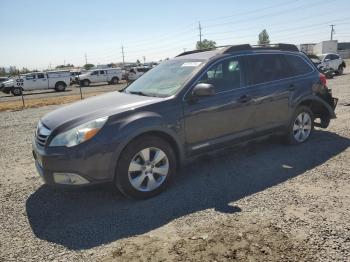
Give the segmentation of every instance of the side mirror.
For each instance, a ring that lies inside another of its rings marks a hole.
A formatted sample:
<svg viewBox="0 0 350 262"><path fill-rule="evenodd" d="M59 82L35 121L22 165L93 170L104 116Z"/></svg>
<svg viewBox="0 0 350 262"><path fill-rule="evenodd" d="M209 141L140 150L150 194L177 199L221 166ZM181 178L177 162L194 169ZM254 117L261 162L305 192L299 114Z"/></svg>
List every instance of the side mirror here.
<svg viewBox="0 0 350 262"><path fill-rule="evenodd" d="M211 84L203 83L199 83L193 88L192 95L196 97L200 97L211 96L215 95L215 90L213 85Z"/></svg>

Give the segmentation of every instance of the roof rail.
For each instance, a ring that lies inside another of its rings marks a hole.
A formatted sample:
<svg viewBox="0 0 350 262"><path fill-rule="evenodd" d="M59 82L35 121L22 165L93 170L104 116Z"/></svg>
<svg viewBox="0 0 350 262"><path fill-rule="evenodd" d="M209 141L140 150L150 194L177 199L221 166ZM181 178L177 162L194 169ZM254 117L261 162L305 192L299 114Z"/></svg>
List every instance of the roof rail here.
<svg viewBox="0 0 350 262"><path fill-rule="evenodd" d="M264 49L273 50L290 51L296 51L298 52L299 50L296 45L291 44L278 43L276 44L257 45L253 45L252 47L255 49Z"/></svg>
<svg viewBox="0 0 350 262"><path fill-rule="evenodd" d="M239 51L247 51L256 49L267 50L273 50L290 51L294 51L298 52L299 50L296 45L290 44L279 43L277 44L255 45L246 44L238 45L218 46L215 48L187 51L182 53L176 56L177 57L191 54L214 50L218 48L224 48L219 52L222 54L227 54Z"/></svg>
<svg viewBox="0 0 350 262"><path fill-rule="evenodd" d="M181 53L175 57L178 57L191 54L203 52L215 50L215 48L208 48L210 49L206 49L196 50L186 51L182 53Z"/></svg>

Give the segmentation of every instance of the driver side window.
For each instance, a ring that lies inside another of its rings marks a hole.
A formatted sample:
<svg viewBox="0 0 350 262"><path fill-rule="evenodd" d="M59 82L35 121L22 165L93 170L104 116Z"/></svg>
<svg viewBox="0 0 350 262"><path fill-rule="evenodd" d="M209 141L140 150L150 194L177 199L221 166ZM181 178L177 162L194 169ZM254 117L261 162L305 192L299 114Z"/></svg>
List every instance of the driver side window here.
<svg viewBox="0 0 350 262"><path fill-rule="evenodd" d="M214 86L216 93L219 93L232 90L240 87L241 77L241 72L239 60L236 58L232 59L226 60L215 65L210 68L202 77L198 82L201 83L206 83L211 84Z"/></svg>

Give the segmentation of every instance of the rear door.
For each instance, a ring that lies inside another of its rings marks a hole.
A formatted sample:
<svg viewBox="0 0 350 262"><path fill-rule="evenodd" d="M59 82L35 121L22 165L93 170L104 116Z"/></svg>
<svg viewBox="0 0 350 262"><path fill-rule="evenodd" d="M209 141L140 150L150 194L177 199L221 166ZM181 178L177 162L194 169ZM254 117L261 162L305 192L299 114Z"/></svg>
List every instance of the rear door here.
<svg viewBox="0 0 350 262"><path fill-rule="evenodd" d="M200 79L195 83L208 83L214 86L216 94L212 96L194 98L190 96L191 89L185 98L184 105L185 128L186 134L186 142L190 151L195 151L222 143L230 140L252 135L253 131L253 105L250 99L249 89L243 88L242 83L242 75L243 77L241 58L230 58L214 65L206 71Z"/></svg>
<svg viewBox="0 0 350 262"><path fill-rule="evenodd" d="M249 55L245 57L247 68L247 83L254 101L255 108L254 119L254 128L257 133L268 131L279 128L288 121L289 113L289 98L295 87L294 82L290 79L288 79L288 65L281 54L271 54L259 54Z"/></svg>

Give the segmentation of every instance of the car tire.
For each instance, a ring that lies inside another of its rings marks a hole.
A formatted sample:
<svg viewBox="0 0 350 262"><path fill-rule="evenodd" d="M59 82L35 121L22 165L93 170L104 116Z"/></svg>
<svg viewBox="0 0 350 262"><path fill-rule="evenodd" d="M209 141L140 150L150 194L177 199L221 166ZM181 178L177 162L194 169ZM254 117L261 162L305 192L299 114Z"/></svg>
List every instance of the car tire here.
<svg viewBox="0 0 350 262"><path fill-rule="evenodd" d="M66 88L66 84L62 82L57 82L59 83L56 83L55 87L55 91L60 92L66 91L65 90Z"/></svg>
<svg viewBox="0 0 350 262"><path fill-rule="evenodd" d="M343 65L339 65L337 72L338 75L342 75L344 71L344 69Z"/></svg>
<svg viewBox="0 0 350 262"><path fill-rule="evenodd" d="M11 89L11 93L15 96L19 96L22 95L22 88L17 86L16 86Z"/></svg>
<svg viewBox="0 0 350 262"><path fill-rule="evenodd" d="M115 77L111 79L111 84L115 85L119 83L119 81L118 77Z"/></svg>
<svg viewBox="0 0 350 262"><path fill-rule="evenodd" d="M288 144L290 144L294 145L303 143L307 141L311 135L313 131L314 127L314 116L310 108L306 106L299 106L295 111L291 120L286 136L286 140Z"/></svg>
<svg viewBox="0 0 350 262"><path fill-rule="evenodd" d="M123 151L117 164L114 183L119 190L127 197L135 199L146 199L155 196L166 189L176 172L176 157L173 149L169 143L163 139L155 136L145 135L134 139Z"/></svg>

